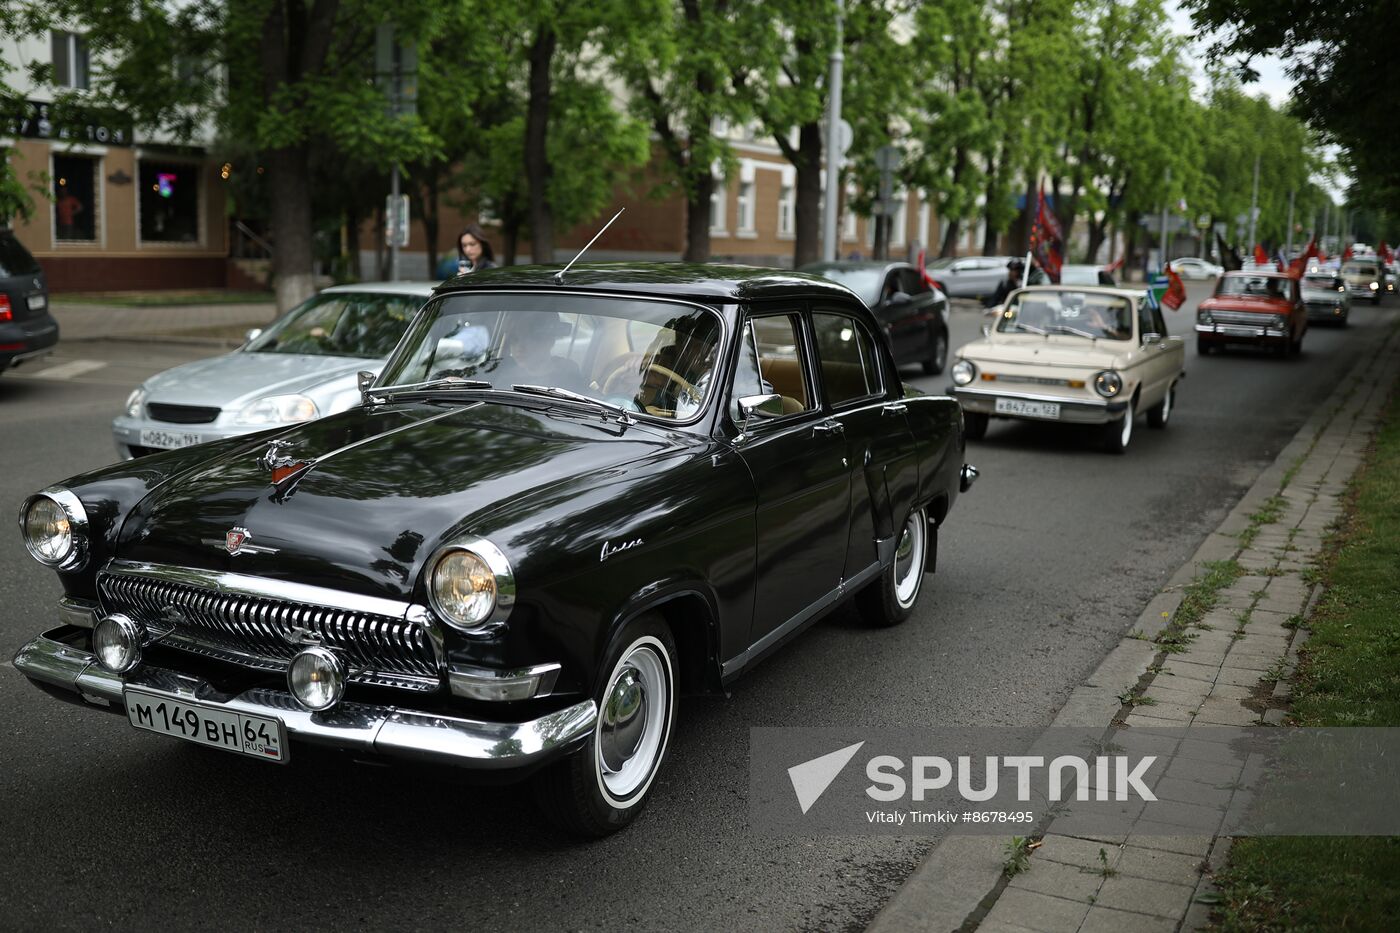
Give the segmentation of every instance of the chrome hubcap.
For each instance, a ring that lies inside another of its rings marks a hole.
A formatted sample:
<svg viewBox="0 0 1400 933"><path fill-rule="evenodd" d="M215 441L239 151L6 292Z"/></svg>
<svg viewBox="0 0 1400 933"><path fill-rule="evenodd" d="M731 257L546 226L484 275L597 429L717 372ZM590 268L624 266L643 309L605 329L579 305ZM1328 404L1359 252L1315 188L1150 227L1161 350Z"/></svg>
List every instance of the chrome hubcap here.
<svg viewBox="0 0 1400 933"><path fill-rule="evenodd" d="M900 605L906 608L911 605L917 595L923 572L925 528L923 511L912 514L907 518L895 551L895 596Z"/></svg>
<svg viewBox="0 0 1400 933"><path fill-rule="evenodd" d="M604 692L595 735L596 761L601 789L617 805L645 789L664 750L671 712L673 687L669 661L659 641L649 636L636 642L618 663Z"/></svg>
<svg viewBox="0 0 1400 933"><path fill-rule="evenodd" d="M1121 436L1121 445L1124 447L1128 446L1132 434L1133 426L1133 412L1131 404L1124 415Z"/></svg>

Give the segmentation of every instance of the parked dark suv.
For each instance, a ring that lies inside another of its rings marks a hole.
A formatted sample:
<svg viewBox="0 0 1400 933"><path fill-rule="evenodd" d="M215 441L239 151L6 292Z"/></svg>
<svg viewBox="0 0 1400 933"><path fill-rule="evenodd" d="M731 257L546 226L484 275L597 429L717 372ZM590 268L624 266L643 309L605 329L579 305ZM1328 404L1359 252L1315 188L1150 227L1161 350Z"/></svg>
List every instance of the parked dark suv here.
<svg viewBox="0 0 1400 933"><path fill-rule="evenodd" d="M58 325L49 313L47 284L39 264L9 229L0 228L0 373L27 360L47 355L58 342Z"/></svg>

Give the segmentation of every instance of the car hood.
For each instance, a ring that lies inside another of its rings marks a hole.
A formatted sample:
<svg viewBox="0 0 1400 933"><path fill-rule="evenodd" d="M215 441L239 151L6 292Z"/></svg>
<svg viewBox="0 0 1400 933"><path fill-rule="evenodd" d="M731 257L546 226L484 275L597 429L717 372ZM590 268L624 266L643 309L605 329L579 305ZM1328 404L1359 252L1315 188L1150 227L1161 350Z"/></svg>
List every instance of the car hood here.
<svg viewBox="0 0 1400 933"><path fill-rule="evenodd" d="M182 365L158 374L145 382L149 401L230 409L265 396L287 394L305 394L328 382L365 369L378 371L383 361L351 357L235 351L231 353Z"/></svg>
<svg viewBox="0 0 1400 933"><path fill-rule="evenodd" d="M1094 370L1112 368L1120 357L1132 349L1129 341L1091 341L1085 338L1052 334L1048 339L1037 335L1004 337L975 341L963 347L957 354L978 364L991 363L1069 367Z"/></svg>
<svg viewBox="0 0 1400 933"><path fill-rule="evenodd" d="M119 559L255 574L390 598L408 598L423 563L443 539L467 532L489 534L491 512L555 486L585 482L591 475L676 448L677 438L642 426L623 428L613 422L491 402L394 406L377 410L359 408L274 433L269 432L179 474L143 499L125 520L115 553ZM273 439L283 442L276 455L313 464L302 475L274 488L264 457ZM236 527L245 531L247 548L233 556L226 548L226 535ZM508 540L497 542L509 554Z"/></svg>
<svg viewBox="0 0 1400 933"><path fill-rule="evenodd" d="M1262 297L1216 296L1203 301L1198 310L1225 311L1234 311L1267 314L1288 314L1291 309L1291 304L1287 299L1267 298Z"/></svg>
<svg viewBox="0 0 1400 933"><path fill-rule="evenodd" d="M1327 288L1305 288L1301 289L1301 293L1302 297L1305 302L1321 302L1334 301L1338 300L1342 297L1343 293L1335 288Z"/></svg>

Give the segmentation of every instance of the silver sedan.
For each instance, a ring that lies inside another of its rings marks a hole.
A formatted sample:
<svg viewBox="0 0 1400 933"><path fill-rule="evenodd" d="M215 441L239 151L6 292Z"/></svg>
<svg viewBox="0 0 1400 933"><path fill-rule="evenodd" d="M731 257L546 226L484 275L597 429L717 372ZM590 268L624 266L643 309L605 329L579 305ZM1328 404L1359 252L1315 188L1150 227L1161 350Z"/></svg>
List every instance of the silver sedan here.
<svg viewBox="0 0 1400 933"><path fill-rule="evenodd" d="M125 459L263 430L339 412L360 402L356 373L362 369L377 372L437 283L401 282L330 287L287 313L231 353L185 364L153 376L129 395L123 413L112 422L118 453Z"/></svg>

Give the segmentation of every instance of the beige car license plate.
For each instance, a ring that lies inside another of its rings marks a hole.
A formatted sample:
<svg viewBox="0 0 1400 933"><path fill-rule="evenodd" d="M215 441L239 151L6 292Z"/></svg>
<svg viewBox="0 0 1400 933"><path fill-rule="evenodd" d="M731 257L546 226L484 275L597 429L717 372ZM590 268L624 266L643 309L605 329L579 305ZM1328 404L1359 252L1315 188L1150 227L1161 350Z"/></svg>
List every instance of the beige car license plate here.
<svg viewBox="0 0 1400 933"><path fill-rule="evenodd" d="M284 763L288 758L285 724L279 719L229 711L199 702L127 688L122 695L130 723L136 728L242 754L263 760Z"/></svg>
<svg viewBox="0 0 1400 933"><path fill-rule="evenodd" d="M998 398L995 402L995 412L999 414L1007 414L1025 417L1049 419L1058 419L1060 415L1060 407L1059 403L1034 402L1016 399Z"/></svg>

